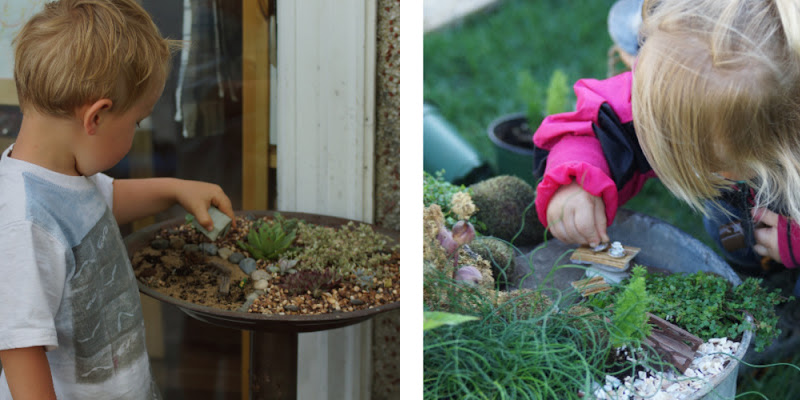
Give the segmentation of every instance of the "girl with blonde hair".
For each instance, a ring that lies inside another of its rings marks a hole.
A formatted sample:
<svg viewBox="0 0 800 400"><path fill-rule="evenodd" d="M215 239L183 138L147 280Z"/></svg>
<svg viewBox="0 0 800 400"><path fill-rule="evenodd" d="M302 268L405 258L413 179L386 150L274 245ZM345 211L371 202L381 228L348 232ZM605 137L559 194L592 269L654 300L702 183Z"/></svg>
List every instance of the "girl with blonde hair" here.
<svg viewBox="0 0 800 400"><path fill-rule="evenodd" d="M638 57L632 71L604 80L582 79L574 87L578 100L576 111L548 116L535 134L537 175L542 177L537 190L536 208L540 219L556 237L565 242L595 245L608 240L607 225L613 221L617 208L640 190L646 179L657 175L671 192L705 215L708 232L719 241L717 228L737 219L743 222L748 247L727 254L731 263L746 267L758 265L759 256L767 256L792 269L800 264L800 195L800 5L794 0L665 0L644 2Z"/></svg>

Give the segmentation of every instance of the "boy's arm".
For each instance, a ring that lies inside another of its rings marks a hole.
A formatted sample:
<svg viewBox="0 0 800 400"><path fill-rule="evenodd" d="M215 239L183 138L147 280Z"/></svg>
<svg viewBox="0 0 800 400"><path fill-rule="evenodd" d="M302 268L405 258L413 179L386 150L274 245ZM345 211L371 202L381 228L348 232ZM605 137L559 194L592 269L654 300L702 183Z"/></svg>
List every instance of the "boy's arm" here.
<svg viewBox="0 0 800 400"><path fill-rule="evenodd" d="M150 178L146 179L117 179L113 181L113 205L112 210L116 220L121 225L165 210L176 203L180 204L185 210L193 215L202 226L209 230L213 230L213 224L208 212L208 208L213 205L230 217L235 220L230 200L218 185L203 182L177 179L173 178Z"/></svg>
<svg viewBox="0 0 800 400"><path fill-rule="evenodd" d="M49 365L43 346L4 350L0 351L0 357L12 397L16 400L35 399L56 399Z"/></svg>

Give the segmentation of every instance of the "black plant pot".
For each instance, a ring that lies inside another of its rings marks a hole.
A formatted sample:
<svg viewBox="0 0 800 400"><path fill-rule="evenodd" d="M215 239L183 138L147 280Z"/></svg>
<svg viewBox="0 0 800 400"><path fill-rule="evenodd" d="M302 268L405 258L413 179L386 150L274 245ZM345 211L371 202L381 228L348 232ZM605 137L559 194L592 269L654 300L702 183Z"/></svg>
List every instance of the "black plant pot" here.
<svg viewBox="0 0 800 400"><path fill-rule="evenodd" d="M516 113L499 117L490 123L487 132L490 139L496 146L497 164L499 173L503 175L511 175L519 177L533 186L537 183L533 173L533 160L534 148L532 139L534 127L529 126L527 116L523 113Z"/></svg>

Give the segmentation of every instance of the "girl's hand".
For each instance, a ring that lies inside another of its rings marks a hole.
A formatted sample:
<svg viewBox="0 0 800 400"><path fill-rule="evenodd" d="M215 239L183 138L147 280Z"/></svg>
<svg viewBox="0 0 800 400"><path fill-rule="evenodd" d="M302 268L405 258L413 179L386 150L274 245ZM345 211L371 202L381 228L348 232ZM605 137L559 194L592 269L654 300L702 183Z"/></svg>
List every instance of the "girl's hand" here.
<svg viewBox="0 0 800 400"><path fill-rule="evenodd" d="M607 221L605 211L605 206L601 198L590 194L586 191L575 181L567 185L563 186L557 190L551 199L547 209L548 228L556 238L566 243L588 244L593 247L602 242L608 242L609 238L607 234Z"/></svg>
<svg viewBox="0 0 800 400"><path fill-rule="evenodd" d="M754 236L755 240L754 251L761 256L768 256L774 260L782 263L779 252L778 241L778 232L777 228L779 216L775 213L764 208L759 209L753 209L751 213L757 226L754 230Z"/></svg>
<svg viewBox="0 0 800 400"><path fill-rule="evenodd" d="M222 212L232 219L232 226L235 226L235 218L230 199L218 185L199 181L182 180L178 180L176 191L176 200L186 211L193 215L199 224L209 231L213 230L213 222L208 212L211 205L215 206Z"/></svg>

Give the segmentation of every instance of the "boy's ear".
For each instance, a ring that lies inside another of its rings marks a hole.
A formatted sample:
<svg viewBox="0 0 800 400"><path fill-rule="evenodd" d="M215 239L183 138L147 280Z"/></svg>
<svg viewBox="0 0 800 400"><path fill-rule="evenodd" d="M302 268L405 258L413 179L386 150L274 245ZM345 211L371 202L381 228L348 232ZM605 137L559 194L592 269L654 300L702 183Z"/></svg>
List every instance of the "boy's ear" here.
<svg viewBox="0 0 800 400"><path fill-rule="evenodd" d="M87 134L91 135L95 134L100 123L101 119L105 117L105 113L110 110L113 103L109 98L102 98L86 106L81 109L82 115L80 116L85 130Z"/></svg>

